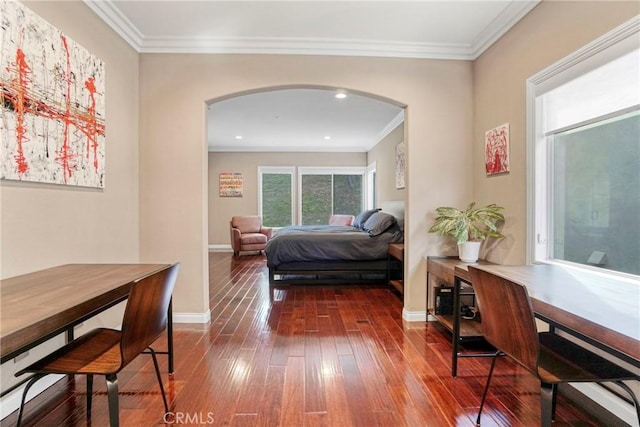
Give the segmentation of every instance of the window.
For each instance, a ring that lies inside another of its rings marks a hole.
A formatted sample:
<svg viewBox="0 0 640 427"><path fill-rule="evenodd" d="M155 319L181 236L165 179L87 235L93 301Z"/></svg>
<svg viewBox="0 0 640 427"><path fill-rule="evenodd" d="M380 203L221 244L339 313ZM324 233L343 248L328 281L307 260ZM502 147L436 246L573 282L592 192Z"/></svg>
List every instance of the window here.
<svg viewBox="0 0 640 427"><path fill-rule="evenodd" d="M365 168L299 168L300 186L300 216L302 225L327 224L329 217L333 214L347 214L356 215L363 210L364 203L364 184Z"/></svg>
<svg viewBox="0 0 640 427"><path fill-rule="evenodd" d="M293 224L293 205L293 188L294 167L258 167L259 186L259 214L263 220L263 224L268 227L281 227L288 226Z"/></svg>
<svg viewBox="0 0 640 427"><path fill-rule="evenodd" d="M367 184L366 186L367 190L366 205L366 209L374 209L377 204L376 197L376 174L377 168L376 161L367 167Z"/></svg>
<svg viewBox="0 0 640 427"><path fill-rule="evenodd" d="M530 184L529 189L530 211L529 232L531 261L565 263L625 275L640 276L640 166L640 53L636 31L628 37L628 28L624 27L605 37L605 42L595 43L528 80Z"/></svg>
<svg viewBox="0 0 640 427"><path fill-rule="evenodd" d="M304 225L327 224L330 216L334 214L350 214L355 216L363 210L365 194L365 180L366 172L365 168L302 167L298 168L297 187L294 181L296 167L266 167L258 167L258 196L259 214L263 219L263 225L270 227L283 227L299 223ZM298 220L294 217L294 212L298 212ZM297 195L293 188L298 188Z"/></svg>

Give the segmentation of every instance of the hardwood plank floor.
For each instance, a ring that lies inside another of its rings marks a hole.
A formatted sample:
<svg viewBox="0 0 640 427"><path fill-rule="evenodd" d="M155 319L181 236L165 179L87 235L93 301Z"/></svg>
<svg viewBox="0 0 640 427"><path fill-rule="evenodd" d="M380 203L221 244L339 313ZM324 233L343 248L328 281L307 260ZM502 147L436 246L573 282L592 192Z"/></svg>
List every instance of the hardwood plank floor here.
<svg viewBox="0 0 640 427"><path fill-rule="evenodd" d="M119 375L121 426L181 425L248 426L473 426L489 366L489 359L461 359L457 379L450 376L450 335L436 323L405 323L402 319L402 303L398 294L386 285L269 286L265 259L262 255L234 257L229 253L210 253L210 304L212 320L210 325L175 325L176 366L173 377L163 376L173 414L170 420L163 420L163 406L150 358L142 355ZM92 421L86 422L85 387L83 376L74 381L62 381L27 405L25 426L108 426L106 388L102 379L95 379ZM483 416L483 426L539 426L539 385L533 377L506 359L500 359ZM556 426L591 426L604 425L560 395ZM16 413L2 421L3 426L15 425ZM161 369L166 373L166 358L161 356ZM165 349L163 337L156 348Z"/></svg>

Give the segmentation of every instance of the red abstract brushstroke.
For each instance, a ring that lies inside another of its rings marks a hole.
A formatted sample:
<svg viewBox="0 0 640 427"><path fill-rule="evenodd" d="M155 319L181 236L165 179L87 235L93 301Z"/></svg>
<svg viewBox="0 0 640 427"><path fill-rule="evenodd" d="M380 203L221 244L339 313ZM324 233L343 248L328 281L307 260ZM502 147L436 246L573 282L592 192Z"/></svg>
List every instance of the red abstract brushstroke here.
<svg viewBox="0 0 640 427"><path fill-rule="evenodd" d="M64 124L62 148L57 151L56 162L60 164L63 170L63 182L67 183L67 178L72 176L76 166L75 161L76 157L71 148L69 138L72 126L87 137L87 159L90 155L90 150L93 149L93 168L98 171L98 137L105 134L105 123L98 119L96 112L96 94L98 94L93 76L87 79L84 86L89 93L90 105L86 112L74 107L71 98L72 76L69 51L66 37L60 35L65 50L66 60L62 78L66 85L64 107L54 104L47 104L44 95L33 93L29 86L32 80L29 76L31 70L25 54L20 45L16 50L16 61L11 67L7 67L7 71L17 76L8 82L0 81L0 102L7 108L13 108L16 114L16 153L15 157L18 174L22 175L28 171L29 166L24 155L24 144L28 141L25 116L29 113L46 119L60 121Z"/></svg>
<svg viewBox="0 0 640 427"><path fill-rule="evenodd" d="M14 91L16 120L16 154L13 158L16 160L18 174L22 175L28 171L29 166L24 155L24 149L23 145L27 142L25 123L24 117L25 113L25 101L28 97L27 93L28 85L31 81L28 75L32 72L26 60L26 56L21 48L16 49L16 60L12 67L6 68L10 72L15 72L18 76L9 83L17 90Z"/></svg>
<svg viewBox="0 0 640 427"><path fill-rule="evenodd" d="M70 99L71 95L71 86L70 57L66 38L62 34L61 37L66 57L66 66L63 71L63 79L66 83L64 116L62 118L64 124L63 135L63 141L62 148L58 150L56 160L63 167L63 182L67 183L67 176L72 177L72 166L75 156L71 151L69 145L70 107L71 103Z"/></svg>
<svg viewBox="0 0 640 427"><path fill-rule="evenodd" d="M89 118L88 116L87 131L87 159L89 159L89 153L91 148L93 148L94 158L93 165L96 170L98 169L98 164L97 153L98 145L96 129L97 127L96 108L95 95L97 91L95 84L95 80L93 77L89 77L85 82L85 86L90 95L91 104L88 108Z"/></svg>

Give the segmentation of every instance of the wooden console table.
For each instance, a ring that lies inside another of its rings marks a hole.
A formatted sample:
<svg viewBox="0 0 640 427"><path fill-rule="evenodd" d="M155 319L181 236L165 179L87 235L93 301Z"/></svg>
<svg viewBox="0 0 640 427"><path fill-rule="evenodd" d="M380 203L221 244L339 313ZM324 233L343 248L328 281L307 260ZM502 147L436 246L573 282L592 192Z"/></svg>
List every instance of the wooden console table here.
<svg viewBox="0 0 640 427"><path fill-rule="evenodd" d="M490 263L480 260L476 263L471 264L460 261L458 257L427 257L427 311L452 334L452 362L451 369L453 377L457 376L457 368L458 358L465 357L491 357L493 353L474 352L468 353L460 351L460 344L467 342L477 342L483 340L479 319L466 320L461 317L462 298L474 299L474 295L471 286L471 281L468 270L468 265L490 265ZM437 287L451 288L452 296L452 314L442 314L436 312L435 306L430 307L430 295L434 294ZM432 281L436 283L432 287Z"/></svg>

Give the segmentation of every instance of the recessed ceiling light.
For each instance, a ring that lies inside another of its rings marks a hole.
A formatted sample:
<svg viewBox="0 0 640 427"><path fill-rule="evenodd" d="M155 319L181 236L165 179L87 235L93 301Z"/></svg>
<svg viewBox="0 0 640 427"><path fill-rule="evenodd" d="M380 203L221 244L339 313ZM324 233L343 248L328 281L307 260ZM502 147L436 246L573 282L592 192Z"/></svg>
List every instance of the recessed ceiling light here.
<svg viewBox="0 0 640 427"><path fill-rule="evenodd" d="M236 135L238 136L235 136L236 141L237 140L241 140L243 137L240 135Z"/></svg>
<svg viewBox="0 0 640 427"><path fill-rule="evenodd" d="M327 135L325 136L324 137L325 140L330 140L331 138L331 136L329 135Z"/></svg>
<svg viewBox="0 0 640 427"><path fill-rule="evenodd" d="M335 95L335 98L339 99L343 99L347 97L347 96L346 92L342 91L338 91Z"/></svg>

